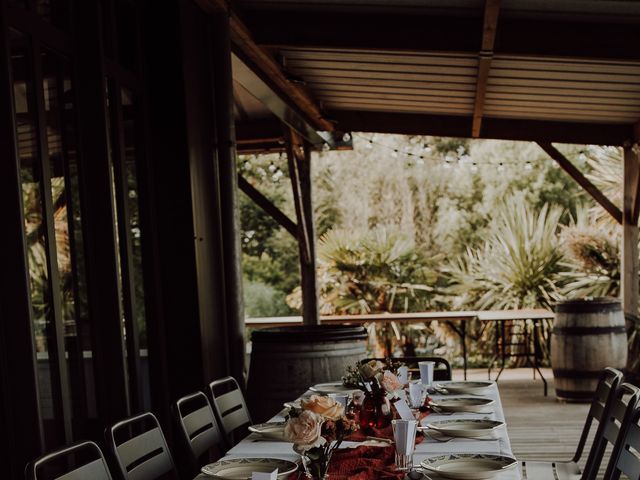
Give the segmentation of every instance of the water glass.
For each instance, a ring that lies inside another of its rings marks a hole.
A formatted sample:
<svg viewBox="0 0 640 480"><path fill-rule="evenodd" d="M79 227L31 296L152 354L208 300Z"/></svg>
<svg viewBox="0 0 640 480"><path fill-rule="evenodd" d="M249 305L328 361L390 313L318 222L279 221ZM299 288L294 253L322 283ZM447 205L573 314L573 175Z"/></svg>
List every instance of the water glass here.
<svg viewBox="0 0 640 480"><path fill-rule="evenodd" d="M395 453L395 461L398 471L410 471L413 467L413 455L415 447L415 442L418 422L415 420L393 420L392 425L396 452Z"/></svg>
<svg viewBox="0 0 640 480"><path fill-rule="evenodd" d="M336 402L341 404L345 409L346 411L349 401L349 395L345 394L331 393L327 395L329 396L329 397L334 399Z"/></svg>
<svg viewBox="0 0 640 480"><path fill-rule="evenodd" d="M420 371L421 379L422 384L428 387L431 387L433 383L433 378L435 362L431 361L422 361L418 363Z"/></svg>

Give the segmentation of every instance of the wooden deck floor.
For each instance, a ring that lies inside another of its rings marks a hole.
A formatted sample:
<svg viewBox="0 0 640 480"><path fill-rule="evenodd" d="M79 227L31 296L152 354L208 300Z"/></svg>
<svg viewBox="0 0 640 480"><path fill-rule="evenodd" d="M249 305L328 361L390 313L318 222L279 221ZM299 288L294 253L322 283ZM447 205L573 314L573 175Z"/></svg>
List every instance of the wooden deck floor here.
<svg viewBox="0 0 640 480"><path fill-rule="evenodd" d="M539 377L533 381L532 369L505 369L498 382L513 452L517 458L528 459L570 459L574 454L589 408L589 404L573 404L557 401L553 387L553 376L550 369L543 369L542 371L549 384L549 394L546 398L543 394L543 384ZM468 379L487 380L487 371L482 369L469 371ZM454 379L462 379L462 371L455 370ZM606 464L601 467L601 479L605 469ZM605 459L608 458L609 452L605 452Z"/></svg>

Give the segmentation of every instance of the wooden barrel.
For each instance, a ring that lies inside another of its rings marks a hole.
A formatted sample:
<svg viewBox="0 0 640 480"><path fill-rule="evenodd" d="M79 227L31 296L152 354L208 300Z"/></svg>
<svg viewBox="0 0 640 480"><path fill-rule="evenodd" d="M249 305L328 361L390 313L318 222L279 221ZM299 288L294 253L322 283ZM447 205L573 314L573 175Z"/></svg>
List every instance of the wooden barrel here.
<svg viewBox="0 0 640 480"><path fill-rule="evenodd" d="M254 331L252 335L252 346L248 384L248 401L254 422L261 422L270 418L283 408L283 402L293 400L305 392L309 386L319 383L337 381L345 374L346 366L354 364L366 356L366 345L367 333L364 327L344 325L322 325L318 326L300 326L268 328Z"/></svg>
<svg viewBox="0 0 640 480"><path fill-rule="evenodd" d="M556 314L551 343L551 361L555 382L556 395L561 400L577 402L589 402L593 397L600 373L605 367L624 368L627 361L627 337L623 312L619 300L612 298L596 298L591 300L571 300L558 303L555 310Z"/></svg>

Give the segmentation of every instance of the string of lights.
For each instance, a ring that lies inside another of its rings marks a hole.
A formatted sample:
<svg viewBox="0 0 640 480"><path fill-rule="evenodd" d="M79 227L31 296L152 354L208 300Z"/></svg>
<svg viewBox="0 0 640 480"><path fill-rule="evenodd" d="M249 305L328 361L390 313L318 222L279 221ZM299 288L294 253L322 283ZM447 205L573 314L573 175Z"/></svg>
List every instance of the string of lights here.
<svg viewBox="0 0 640 480"><path fill-rule="evenodd" d="M459 149L456 153L457 157L450 154L436 154L433 147L427 143L414 147L407 146L400 148L396 146L391 146L378 141L373 137L367 137L357 134L353 136L365 142L365 148L370 149L377 147L390 151L391 158L404 158L416 161L419 164L424 164L425 159L439 163L443 168L466 167L473 172L478 171L480 167L490 167L495 168L499 171L503 171L508 167L514 166L529 171L533 170L533 164L528 161L524 163L511 161L483 162L477 161L467 154L464 149Z"/></svg>

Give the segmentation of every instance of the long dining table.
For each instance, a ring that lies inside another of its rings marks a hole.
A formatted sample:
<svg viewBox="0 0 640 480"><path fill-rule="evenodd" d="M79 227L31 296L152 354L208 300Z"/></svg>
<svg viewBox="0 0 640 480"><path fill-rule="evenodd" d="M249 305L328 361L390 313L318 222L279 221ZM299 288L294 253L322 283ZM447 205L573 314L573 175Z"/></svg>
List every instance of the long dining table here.
<svg viewBox="0 0 640 480"><path fill-rule="evenodd" d="M445 441L441 438L425 433L423 441L416 444L414 456L414 467L418 467L422 461L430 457L448 454L492 454L513 457L507 429L506 426L498 429L491 438L483 439L453 438ZM262 438L259 434L251 433L228 451L224 459L255 457L263 457L276 458L299 462L300 456L292 450L292 443ZM505 422L498 386L495 382L481 394L494 400L492 411L485 413L464 413L442 414L432 412L421 420L422 426L439 420L458 419L487 419ZM499 480L522 480L519 467L502 472L495 478ZM269 419L270 422L281 422L285 420L286 409ZM357 442L344 441L340 448L355 448L362 444ZM428 395L436 402L444 396L436 393ZM213 478L202 473L196 480L205 480ZM429 473L427 479L440 480L438 476ZM454 397L474 396L469 394L459 394ZM310 391L303 396L314 394ZM446 382L438 382L446 387Z"/></svg>

